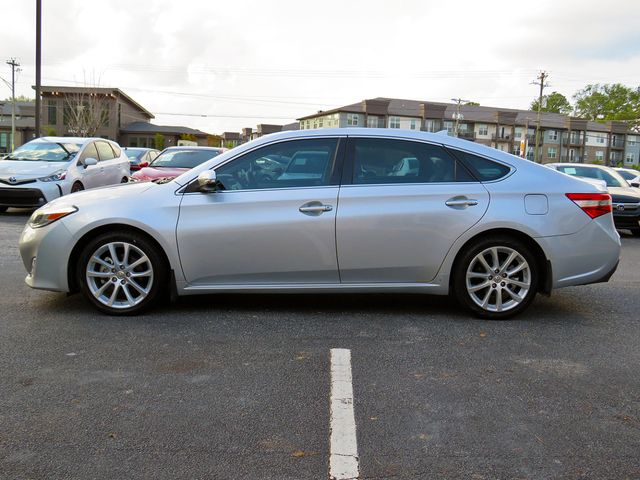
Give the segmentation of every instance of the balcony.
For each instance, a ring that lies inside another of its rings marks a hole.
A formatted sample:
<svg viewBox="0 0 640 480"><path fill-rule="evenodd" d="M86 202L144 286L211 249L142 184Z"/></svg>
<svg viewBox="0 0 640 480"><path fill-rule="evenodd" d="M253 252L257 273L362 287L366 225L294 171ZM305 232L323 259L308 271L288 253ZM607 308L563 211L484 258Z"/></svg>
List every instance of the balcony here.
<svg viewBox="0 0 640 480"><path fill-rule="evenodd" d="M475 140L475 133L472 131L459 131L458 133L458 137L464 139L471 140Z"/></svg>
<svg viewBox="0 0 640 480"><path fill-rule="evenodd" d="M510 142L511 140L511 135L506 134L504 135L496 134L492 134L491 136L491 140L493 141L506 142Z"/></svg>
<svg viewBox="0 0 640 480"><path fill-rule="evenodd" d="M570 146L582 146L583 141L582 137L572 137L568 139L564 136L562 139L562 145L565 146L569 145Z"/></svg>

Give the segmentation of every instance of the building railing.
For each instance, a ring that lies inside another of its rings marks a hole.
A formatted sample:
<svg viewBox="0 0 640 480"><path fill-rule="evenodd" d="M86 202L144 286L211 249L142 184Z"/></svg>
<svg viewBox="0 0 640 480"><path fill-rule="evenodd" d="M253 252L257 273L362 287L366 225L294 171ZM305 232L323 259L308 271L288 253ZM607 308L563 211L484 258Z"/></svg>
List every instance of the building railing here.
<svg viewBox="0 0 640 480"><path fill-rule="evenodd" d="M458 133L458 137L460 138L467 139L475 139L475 132L471 131L459 131Z"/></svg>
<svg viewBox="0 0 640 480"><path fill-rule="evenodd" d="M511 135L507 134L503 135L499 134L493 134L492 133L491 138L493 141L511 141Z"/></svg>
<svg viewBox="0 0 640 480"><path fill-rule="evenodd" d="M562 137L562 145L565 146L569 145L576 146L581 146L584 140L580 137L572 137L568 139L568 138L564 137L563 139Z"/></svg>

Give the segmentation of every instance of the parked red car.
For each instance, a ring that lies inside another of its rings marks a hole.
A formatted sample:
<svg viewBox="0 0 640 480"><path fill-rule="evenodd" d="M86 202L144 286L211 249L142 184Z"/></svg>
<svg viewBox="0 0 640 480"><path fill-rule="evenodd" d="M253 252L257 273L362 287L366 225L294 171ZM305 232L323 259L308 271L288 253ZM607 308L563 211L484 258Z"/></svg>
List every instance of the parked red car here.
<svg viewBox="0 0 640 480"><path fill-rule="evenodd" d="M161 179L172 179L227 150L223 148L205 147L169 147L164 150L149 164L140 163L141 169L132 174L132 179L139 181L149 181Z"/></svg>

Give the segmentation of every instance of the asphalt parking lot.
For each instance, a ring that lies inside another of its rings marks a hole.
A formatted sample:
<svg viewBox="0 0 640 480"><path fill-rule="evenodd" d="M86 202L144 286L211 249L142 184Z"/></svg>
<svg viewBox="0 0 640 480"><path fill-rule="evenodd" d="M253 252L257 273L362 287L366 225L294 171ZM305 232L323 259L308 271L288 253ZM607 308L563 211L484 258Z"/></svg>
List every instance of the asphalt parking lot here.
<svg viewBox="0 0 640 480"><path fill-rule="evenodd" d="M29 213L13 210L0 218L0 479L66 478L71 479L137 478L172 479L318 479L329 478L331 349L350 349L359 479L584 479L640 479L640 240L624 234L621 266L609 283L559 290L551 298L539 297L530 309L514 321L488 322L472 319L448 298L399 295L248 296L226 295L186 298L138 318L112 318L97 313L79 297L32 290L26 287L16 242Z"/></svg>

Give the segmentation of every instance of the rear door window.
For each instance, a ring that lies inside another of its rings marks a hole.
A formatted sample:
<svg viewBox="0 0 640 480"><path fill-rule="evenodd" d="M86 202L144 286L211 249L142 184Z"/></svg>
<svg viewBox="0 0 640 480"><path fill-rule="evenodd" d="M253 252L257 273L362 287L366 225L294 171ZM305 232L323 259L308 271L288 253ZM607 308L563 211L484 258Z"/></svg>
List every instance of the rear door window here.
<svg viewBox="0 0 640 480"><path fill-rule="evenodd" d="M463 165L440 146L414 141L398 139L372 138L352 138L348 150L348 156L353 159L353 184L422 183L471 182L475 181Z"/></svg>
<svg viewBox="0 0 640 480"><path fill-rule="evenodd" d="M81 155L78 162L80 164L84 164L84 161L88 158L93 158L99 162L99 158L97 150L95 144L95 142L93 142L86 146Z"/></svg>

